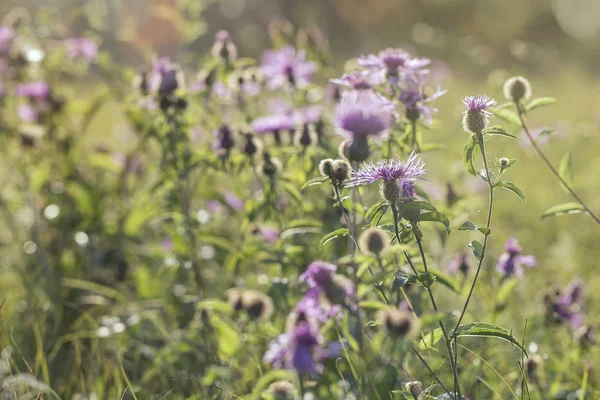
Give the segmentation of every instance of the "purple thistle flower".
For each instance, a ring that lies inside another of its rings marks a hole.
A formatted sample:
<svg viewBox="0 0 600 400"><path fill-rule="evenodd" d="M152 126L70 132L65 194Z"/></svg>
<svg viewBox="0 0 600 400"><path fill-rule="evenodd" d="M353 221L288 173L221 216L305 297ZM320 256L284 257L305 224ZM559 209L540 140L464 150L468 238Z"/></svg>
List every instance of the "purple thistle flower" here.
<svg viewBox="0 0 600 400"><path fill-rule="evenodd" d="M320 299L323 292L320 287L312 287L307 290L305 295L296 306L296 310L300 313L304 313L308 316L320 322L325 322L341 314L342 308L340 305L331 304Z"/></svg>
<svg viewBox="0 0 600 400"><path fill-rule="evenodd" d="M17 85L15 90L18 97L19 96L26 97L33 101L44 102L48 100L50 95L50 90L49 86L46 82L40 81L33 82L22 84Z"/></svg>
<svg viewBox="0 0 600 400"><path fill-rule="evenodd" d="M312 76L317 68L316 64L307 60L306 53L304 50L297 50L293 47L289 45L279 50L269 50L264 53L261 60L261 68L264 75L268 82L268 88L272 90L283 88L295 87L300 88L304 87L312 80Z"/></svg>
<svg viewBox="0 0 600 400"><path fill-rule="evenodd" d="M337 268L334 264L332 264L322 261L315 261L309 265L304 273L299 276L299 282L308 284L307 285L312 288L315 287L324 288L330 284L332 280L332 277Z"/></svg>
<svg viewBox="0 0 600 400"><path fill-rule="evenodd" d="M340 133L355 140L365 139L370 136L385 134L394 124L395 120L393 103L377 93L373 91L366 91L351 91L343 94L341 100L336 109L336 124Z"/></svg>
<svg viewBox="0 0 600 400"><path fill-rule="evenodd" d="M251 124L254 131L258 133L266 133L277 132L294 129L296 125L295 121L296 119L294 115L290 113L285 113L281 114L277 114L256 118Z"/></svg>
<svg viewBox="0 0 600 400"><path fill-rule="evenodd" d="M348 74L344 74L341 78L337 79L331 79L330 82L336 85L341 86L355 90L366 90L370 89L374 86L371 82L370 75L368 71L354 71Z"/></svg>
<svg viewBox="0 0 600 400"><path fill-rule="evenodd" d="M581 280L577 280L570 283L567 288L558 294L551 306L553 317L559 322L568 322L574 330L578 329L584 324L585 316L582 311L583 303L583 283Z"/></svg>
<svg viewBox="0 0 600 400"><path fill-rule="evenodd" d="M318 374L322 369L322 365L316 360L317 350L322 342L322 338L319 333L309 323L304 321L297 324L294 328L291 334L291 343L289 366L294 369L299 373L304 374Z"/></svg>
<svg viewBox="0 0 600 400"><path fill-rule="evenodd" d="M469 269L469 264L467 255L465 252L461 252L451 259L447 265L448 270L453 276L459 272L460 272L466 275Z"/></svg>
<svg viewBox="0 0 600 400"><path fill-rule="evenodd" d="M11 49L15 36L13 31L8 27L4 26L0 26L0 55L7 54Z"/></svg>
<svg viewBox="0 0 600 400"><path fill-rule="evenodd" d="M497 270L506 276L509 277L514 275L520 277L524 275L522 266L534 267L536 264L535 256L531 255L522 255L522 249L515 238L510 238L505 244L505 251L499 258L496 265Z"/></svg>
<svg viewBox="0 0 600 400"><path fill-rule="evenodd" d="M353 172L352 176L348 185L349 186L368 185L380 180L386 181L407 180L413 180L418 178L425 174L424 163L414 151L407 160L403 161L399 159L388 159L380 160L375 163L364 163L359 170Z"/></svg>
<svg viewBox="0 0 600 400"><path fill-rule="evenodd" d="M153 67L148 80L148 85L151 92L156 92L161 96L170 96L178 89L184 87L182 68L177 64L172 62L169 57L161 57L163 58L158 58L153 61Z"/></svg>
<svg viewBox="0 0 600 400"><path fill-rule="evenodd" d="M280 335L276 338L270 342L268 349L263 357L263 362L270 364L275 368L280 369L286 367L287 357L290 341L290 335L286 333Z"/></svg>
<svg viewBox="0 0 600 400"><path fill-rule="evenodd" d="M402 180L404 181L400 181L401 197L404 198L414 198L416 195L416 191L415 187L414 182L413 180Z"/></svg>
<svg viewBox="0 0 600 400"><path fill-rule="evenodd" d="M361 56L358 61L359 65L378 75L380 83L382 78L393 78L393 83L402 82L417 82L422 80L422 76L428 72L424 67L430 64L430 60L425 58L414 58L407 52L402 49L397 49L389 48L379 52L377 55L372 55Z"/></svg>
<svg viewBox="0 0 600 400"><path fill-rule="evenodd" d="M487 97L486 95L478 95L476 96L467 96L462 100L467 109L463 114L463 128L466 132L475 133L479 133L486 128L489 120L492 116L491 112L487 111L487 109L496 105L496 101Z"/></svg>
<svg viewBox="0 0 600 400"><path fill-rule="evenodd" d="M243 210L245 205L244 201L237 197L234 193L229 191L225 191L223 194L223 198L225 203L235 211L239 211Z"/></svg>
<svg viewBox="0 0 600 400"><path fill-rule="evenodd" d="M258 232L261 238L266 242L272 245L273 245L278 241L280 237L280 233L279 232L275 227L269 226L264 226L259 228Z"/></svg>
<svg viewBox="0 0 600 400"><path fill-rule="evenodd" d="M96 43L92 40L88 38L77 38L69 38L65 40L65 44L69 58L73 60L78 59L83 61L87 63L93 62L97 58L98 54L98 47Z"/></svg>
<svg viewBox="0 0 600 400"><path fill-rule="evenodd" d="M17 115L22 122L29 123L39 123L40 119L40 111L34 107L27 104L23 104L18 107L17 111Z"/></svg>
<svg viewBox="0 0 600 400"><path fill-rule="evenodd" d="M425 93L425 89L424 85L409 84L406 89L402 89L400 97L400 101L407 109L406 113L408 120L416 120L420 117L422 117L424 122L429 126L433 121L433 114L439 111L435 108L430 106L428 103L440 97L447 92L438 88L432 95L428 96Z"/></svg>
<svg viewBox="0 0 600 400"><path fill-rule="evenodd" d="M228 31L225 30L221 30L216 33L215 37L215 41L213 45L211 50L211 54L215 57L221 58L226 61L234 61L237 57L237 48L230 35Z"/></svg>

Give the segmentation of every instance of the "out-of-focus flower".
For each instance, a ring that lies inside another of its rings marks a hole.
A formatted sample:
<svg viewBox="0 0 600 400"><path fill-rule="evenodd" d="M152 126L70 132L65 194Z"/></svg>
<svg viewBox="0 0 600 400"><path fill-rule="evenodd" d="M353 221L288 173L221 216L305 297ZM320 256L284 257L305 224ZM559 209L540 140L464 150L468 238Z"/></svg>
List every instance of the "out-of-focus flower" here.
<svg viewBox="0 0 600 400"><path fill-rule="evenodd" d="M0 55L4 55L10 52L15 39L15 35L11 28L4 26L0 26Z"/></svg>
<svg viewBox="0 0 600 400"><path fill-rule="evenodd" d="M267 86L271 91L280 88L300 88L304 87L311 82L313 73L317 70L316 64L307 60L305 50L297 50L293 47L288 45L279 50L269 50L264 53L261 60L261 68L267 82Z"/></svg>
<svg viewBox="0 0 600 400"><path fill-rule="evenodd" d="M69 58L73 60L80 60L89 63L95 61L98 55L98 45L92 39L86 38L81 38L73 37L65 40L65 44Z"/></svg>
<svg viewBox="0 0 600 400"><path fill-rule="evenodd" d="M237 48L231 37L228 31L220 30L215 36L215 40L211 50L211 54L216 58L219 58L227 62L231 62L236 60L237 56Z"/></svg>
<svg viewBox="0 0 600 400"><path fill-rule="evenodd" d="M212 147L219 157L224 157L228 156L230 151L234 146L235 144L232 130L227 124L223 124L212 133L214 138Z"/></svg>
<svg viewBox="0 0 600 400"><path fill-rule="evenodd" d="M379 311L377 315L377 318L380 322L392 336L400 338L412 338L418 332L419 328L418 320L416 320L410 312L405 311L395 308L390 307Z"/></svg>
<svg viewBox="0 0 600 400"><path fill-rule="evenodd" d="M356 141L372 136L385 134L394 124L395 120L393 103L377 93L373 91L350 91L343 94L340 102L336 108L336 124L338 132Z"/></svg>
<svg viewBox="0 0 600 400"><path fill-rule="evenodd" d="M15 90L17 95L20 96L25 97L32 101L43 102L48 100L50 96L50 90L49 86L46 82L42 81L34 81L36 82L31 82L17 85Z"/></svg>
<svg viewBox="0 0 600 400"><path fill-rule="evenodd" d="M521 76L512 77L506 81L503 88L503 92L506 99L510 101L518 102L522 100L526 100L530 98L532 93L530 81L525 78Z"/></svg>
<svg viewBox="0 0 600 400"><path fill-rule="evenodd" d="M437 109L429 105L430 102L438 98L446 93L446 91L439 88L431 95L426 95L424 85L410 84L404 89L402 89L400 96L400 100L406 108L406 118L411 121L416 121L421 117L425 123L429 125L433 122L433 114L437 112Z"/></svg>
<svg viewBox="0 0 600 400"><path fill-rule="evenodd" d="M361 250L378 256L379 257L389 246L390 241L387 233L379 228L370 228L363 232L359 238L359 242Z"/></svg>
<svg viewBox="0 0 600 400"><path fill-rule="evenodd" d="M497 270L507 277L513 276L522 277L524 273L522 266L534 267L536 264L535 256L531 255L522 255L522 249L515 238L510 238L505 244L505 251L499 258L496 265Z"/></svg>
<svg viewBox="0 0 600 400"><path fill-rule="evenodd" d="M330 283L331 283L332 277L335 272L337 268L334 264L329 263L322 261L315 261L308 266L304 273L299 276L299 282L305 283L311 287L324 287Z"/></svg>
<svg viewBox="0 0 600 400"><path fill-rule="evenodd" d="M447 268L450 273L454 275L460 272L465 276L468 272L469 268L468 257L465 252L460 252L447 263Z"/></svg>
<svg viewBox="0 0 600 400"><path fill-rule="evenodd" d="M228 300L233 309L237 311L243 311L253 320L265 321L269 319L273 312L273 303L270 297L258 291L239 289L231 289L228 293Z"/></svg>
<svg viewBox="0 0 600 400"><path fill-rule="evenodd" d="M583 311L583 282L580 280L575 280L568 285L563 291L559 290L545 297L545 303L549 317L556 322L561 323L568 323L574 331L578 329L583 325L585 318Z"/></svg>
<svg viewBox="0 0 600 400"><path fill-rule="evenodd" d="M465 132L475 134L481 133L487 126L492 114L487 109L495 105L496 101L487 97L486 95L479 95L475 96L468 96L463 99L463 104L468 108L463 114L463 128Z"/></svg>
<svg viewBox="0 0 600 400"><path fill-rule="evenodd" d="M371 82L370 75L368 71L354 71L344 75L338 79L331 79L330 82L338 86L349 88L355 90L366 90L370 89L374 86Z"/></svg>
<svg viewBox="0 0 600 400"><path fill-rule="evenodd" d="M372 54L360 57L358 61L359 65L376 74L374 78L378 78L382 82L386 79L391 79L393 83L400 82L409 82L420 81L422 75L429 72L423 68L430 64L430 60L425 58L417 58L413 57L407 52L402 49L397 49L389 48L379 52L377 55Z"/></svg>
<svg viewBox="0 0 600 400"><path fill-rule="evenodd" d="M148 78L148 86L151 93L156 93L161 97L167 97L173 95L175 91L185 86L183 72L180 66L172 61L167 56L162 58L158 58L153 61L153 67Z"/></svg>
<svg viewBox="0 0 600 400"><path fill-rule="evenodd" d="M243 200L236 196L233 192L228 191L224 191L226 192L223 192L223 198L225 203L234 210L236 211L240 211L244 209L245 204Z"/></svg>

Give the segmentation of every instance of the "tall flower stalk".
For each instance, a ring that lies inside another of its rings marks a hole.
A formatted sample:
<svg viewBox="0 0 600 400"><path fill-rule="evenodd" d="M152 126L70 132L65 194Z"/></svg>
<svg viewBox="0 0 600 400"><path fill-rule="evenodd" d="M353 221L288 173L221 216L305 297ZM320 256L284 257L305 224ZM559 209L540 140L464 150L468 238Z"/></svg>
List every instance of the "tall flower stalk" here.
<svg viewBox="0 0 600 400"><path fill-rule="evenodd" d="M535 152L542 160L547 167L569 193L583 208L592 218L600 226L600 218L594 213L561 175L557 169L552 164L531 134L524 119L525 110L520 101L527 100L531 95L531 87L529 81L522 77L513 77L506 82L504 88L504 93L506 98L513 102L514 106L519 118L520 124Z"/></svg>

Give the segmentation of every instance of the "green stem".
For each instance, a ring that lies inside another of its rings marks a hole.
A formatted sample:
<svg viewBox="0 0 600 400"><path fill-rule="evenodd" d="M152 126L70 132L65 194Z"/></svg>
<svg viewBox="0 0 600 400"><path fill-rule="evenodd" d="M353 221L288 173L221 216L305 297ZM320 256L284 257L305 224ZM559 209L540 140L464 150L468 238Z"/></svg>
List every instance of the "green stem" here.
<svg viewBox="0 0 600 400"><path fill-rule="evenodd" d="M518 103L515 103L519 118L523 129L527 137L535 151L538 155L543 161L553 174L561 183L566 189L569 193L584 209L593 219L600 226L600 218L594 214L579 196L561 176L559 172L555 169L549 160L538 145L537 143L530 133L528 128L524 120L523 113L521 107Z"/></svg>

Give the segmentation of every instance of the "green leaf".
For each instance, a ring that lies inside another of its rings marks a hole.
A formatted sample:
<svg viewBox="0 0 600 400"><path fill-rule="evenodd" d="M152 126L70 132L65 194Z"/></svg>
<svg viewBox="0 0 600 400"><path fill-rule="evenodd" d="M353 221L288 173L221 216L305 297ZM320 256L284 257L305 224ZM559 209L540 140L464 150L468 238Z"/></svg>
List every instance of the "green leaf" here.
<svg viewBox="0 0 600 400"><path fill-rule="evenodd" d="M418 346L419 350L425 350L433 348L437 342L443 338L443 332L441 328L437 328L432 331L424 335L424 337L419 341Z"/></svg>
<svg viewBox="0 0 600 400"><path fill-rule="evenodd" d="M464 164L468 172L475 177L477 173L473 164L474 153L477 143L477 139L476 135L471 135L469 139L463 148L462 153L462 159Z"/></svg>
<svg viewBox="0 0 600 400"><path fill-rule="evenodd" d="M495 184L495 186L503 188L513 193L519 197L524 203L526 202L526 198L522 191L513 183L508 181L501 181Z"/></svg>
<svg viewBox="0 0 600 400"><path fill-rule="evenodd" d="M483 249L483 247L481 243L475 240L473 241L471 241L468 245L473 251L473 253L475 257L477 260L481 260L482 253Z"/></svg>
<svg viewBox="0 0 600 400"><path fill-rule="evenodd" d="M216 310L226 314L230 316L233 312L232 307L227 302L219 300L213 299L209 299L205 300L202 300L196 303L196 309L212 310Z"/></svg>
<svg viewBox="0 0 600 400"><path fill-rule="evenodd" d="M557 131L554 129L545 129L537 135L534 139L536 141L546 136L548 136L553 134Z"/></svg>
<svg viewBox="0 0 600 400"><path fill-rule="evenodd" d="M438 271L429 270L429 278L425 278L428 279L433 278L437 282L441 284L449 289L454 292L458 291L454 284L453 279L446 275ZM424 277L424 269L417 267L417 271ZM411 283L409 278L409 283Z"/></svg>
<svg viewBox="0 0 600 400"><path fill-rule="evenodd" d="M365 214L365 215L364 219L367 221L371 221L382 208L387 205L387 201L382 201L380 202L375 204L369 208Z"/></svg>
<svg viewBox="0 0 600 400"><path fill-rule="evenodd" d="M450 228L450 222L448 218L443 214L439 212L428 212L430 213L425 213L420 215L418 220L421 222L428 221L433 222L437 222L441 223L445 226L447 233L450 233L451 229Z"/></svg>
<svg viewBox="0 0 600 400"><path fill-rule="evenodd" d="M431 144L424 144L420 146L420 152L423 153L429 152L444 148L445 146L441 144L429 143Z"/></svg>
<svg viewBox="0 0 600 400"><path fill-rule="evenodd" d="M303 190L308 187L310 186L319 185L325 182L330 179L327 177L320 176L312 179L303 184L303 185L301 188L301 190Z"/></svg>
<svg viewBox="0 0 600 400"><path fill-rule="evenodd" d="M419 317L421 327L427 327L437 323L447 317L450 314L443 312L431 312L423 315Z"/></svg>
<svg viewBox="0 0 600 400"><path fill-rule="evenodd" d="M461 225L458 229L460 231L470 231L477 230L478 228L478 226L473 223L469 221L467 221Z"/></svg>
<svg viewBox="0 0 600 400"><path fill-rule="evenodd" d="M527 351L517 339L506 328L493 324L481 322L474 322L472 323L462 324L457 329L452 332L451 336L456 337L472 336L489 337L493 337L505 340L518 347L527 356Z"/></svg>
<svg viewBox="0 0 600 400"><path fill-rule="evenodd" d="M299 190L291 184L286 182L283 186L286 192L298 203L302 203L303 199L303 197Z"/></svg>
<svg viewBox="0 0 600 400"><path fill-rule="evenodd" d="M396 275L395 273L395 278L392 284L391 291L393 293L397 291L408 283L408 278L404 275L397 273Z"/></svg>
<svg viewBox="0 0 600 400"><path fill-rule="evenodd" d="M584 207L578 203L566 203L559 205L555 206L547 210L543 213L541 218L543 219L548 217L569 214L576 214L585 211Z"/></svg>
<svg viewBox="0 0 600 400"><path fill-rule="evenodd" d="M521 123L519 118L517 114L511 110L507 109L503 109L499 110L497 108L494 112L495 116L517 126L521 126Z"/></svg>
<svg viewBox="0 0 600 400"><path fill-rule="evenodd" d="M410 201L410 202L399 205L404 209L404 213L406 213L406 211L423 210L430 211L437 211L437 210L434 206L429 203L425 201Z"/></svg>
<svg viewBox="0 0 600 400"><path fill-rule="evenodd" d="M374 301L364 301L359 303L359 307L362 309L371 309L378 310L383 309L389 307L388 305L382 302Z"/></svg>
<svg viewBox="0 0 600 400"><path fill-rule="evenodd" d="M529 111L549 105L556 103L558 101L554 98L550 97L540 97L542 98L537 98L533 100L526 106L526 110Z"/></svg>
<svg viewBox="0 0 600 400"><path fill-rule="evenodd" d="M510 138L517 140L521 140L516 136L514 135L509 133L504 129L501 126L497 125L498 126L493 126L485 129L483 132L485 135L492 136L500 136Z"/></svg>
<svg viewBox="0 0 600 400"><path fill-rule="evenodd" d="M215 330L217 334L215 336L218 340L218 344L217 346L219 355L226 359L236 354L240 344L239 337L234 327L220 318L213 314L211 318L211 325Z"/></svg>
<svg viewBox="0 0 600 400"><path fill-rule="evenodd" d="M573 180L572 161L572 154L569 150L563 157L560 164L559 169L559 176L565 181L567 185L571 185ZM562 185L564 189L568 191L568 189L563 185Z"/></svg>
<svg viewBox="0 0 600 400"><path fill-rule="evenodd" d="M330 241L342 236L348 236L350 231L346 228L341 228L332 232L331 232L323 237L320 242L319 247L321 248Z"/></svg>

